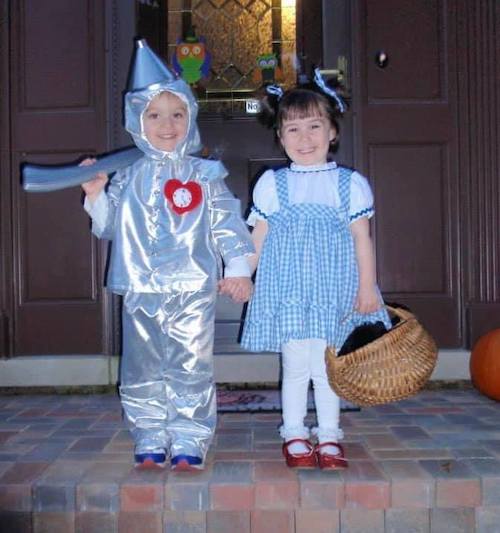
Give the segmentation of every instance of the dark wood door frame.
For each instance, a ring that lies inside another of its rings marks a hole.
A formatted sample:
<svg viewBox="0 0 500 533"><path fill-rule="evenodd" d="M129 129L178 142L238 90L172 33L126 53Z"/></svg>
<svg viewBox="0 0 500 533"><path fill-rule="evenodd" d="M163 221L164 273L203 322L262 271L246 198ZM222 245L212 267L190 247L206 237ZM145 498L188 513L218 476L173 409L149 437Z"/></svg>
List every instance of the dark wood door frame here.
<svg viewBox="0 0 500 533"><path fill-rule="evenodd" d="M457 34L458 66L457 73L458 95L459 151L461 235L462 239L461 255L463 268L462 273L465 343L471 348L480 336L500 326L500 133L498 125L500 121L500 80L498 63L500 56L500 2L496 0L456 0L457 10Z"/></svg>
<svg viewBox="0 0 500 533"><path fill-rule="evenodd" d="M356 109L355 104L352 100L353 67L352 34L352 6L350 0L322 0L321 21L321 29L316 32L321 35L321 46L322 54L319 65L326 70L336 70L342 72L342 82L348 98L348 109L339 122L340 128L339 142L335 154L336 161L340 164L355 167L354 154L355 135L354 128L354 120ZM319 26L318 16L310 20L310 32Z"/></svg>
<svg viewBox="0 0 500 533"><path fill-rule="evenodd" d="M0 7L0 142L0 357L4 357L11 352L12 338L12 322L10 318L12 314L12 267L10 259L13 253L12 244L11 207L11 181L7 178L10 174L10 96L9 89L10 85L9 74L9 35L10 27L8 23L9 19L10 2L1 2Z"/></svg>

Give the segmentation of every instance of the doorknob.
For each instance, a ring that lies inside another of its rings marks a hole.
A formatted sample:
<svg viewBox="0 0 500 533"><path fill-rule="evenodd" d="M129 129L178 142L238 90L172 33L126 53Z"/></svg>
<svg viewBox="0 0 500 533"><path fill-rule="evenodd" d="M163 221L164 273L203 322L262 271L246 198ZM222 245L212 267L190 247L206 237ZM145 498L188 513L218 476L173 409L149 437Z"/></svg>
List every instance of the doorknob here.
<svg viewBox="0 0 500 533"><path fill-rule="evenodd" d="M345 56L340 55L337 59L337 64L336 68L332 69L321 69L320 72L323 77L334 77L340 85L341 84L348 91L348 62Z"/></svg>

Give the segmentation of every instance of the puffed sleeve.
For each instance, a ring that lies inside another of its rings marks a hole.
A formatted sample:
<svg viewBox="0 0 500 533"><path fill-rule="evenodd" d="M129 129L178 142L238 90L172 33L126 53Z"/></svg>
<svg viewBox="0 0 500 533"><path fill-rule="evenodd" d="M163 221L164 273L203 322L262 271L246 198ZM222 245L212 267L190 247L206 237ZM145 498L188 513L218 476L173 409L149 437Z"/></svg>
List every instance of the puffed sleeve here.
<svg viewBox="0 0 500 533"><path fill-rule="evenodd" d="M130 174L129 169L125 169L117 172L110 181L107 192L102 191L92 205L85 197L84 208L92 220L92 232L97 238L112 240L114 232L116 213L124 187L129 180Z"/></svg>
<svg viewBox="0 0 500 533"><path fill-rule="evenodd" d="M253 196L253 201L250 213L247 219L247 224L253 227L258 220L265 220L273 213L279 209L279 201L277 196L274 173L274 170L267 170L259 179L254 187Z"/></svg>
<svg viewBox="0 0 500 533"><path fill-rule="evenodd" d="M350 203L350 223L351 223L363 217L371 218L374 213L374 200L371 188L366 178L357 172L353 172L351 176Z"/></svg>

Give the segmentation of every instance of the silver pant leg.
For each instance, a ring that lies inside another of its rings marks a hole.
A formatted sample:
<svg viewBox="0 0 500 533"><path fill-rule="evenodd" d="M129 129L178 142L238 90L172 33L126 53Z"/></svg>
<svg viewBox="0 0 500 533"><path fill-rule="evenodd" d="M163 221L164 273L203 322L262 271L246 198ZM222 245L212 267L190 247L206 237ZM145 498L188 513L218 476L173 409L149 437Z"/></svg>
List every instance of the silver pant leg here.
<svg viewBox="0 0 500 533"><path fill-rule="evenodd" d="M139 309L132 313L128 312L124 304L122 315L123 339L123 348L120 373L120 393L122 406L136 445L136 454L156 448L169 448L169 438L166 428L168 412L163 375L166 346L165 337L161 330L161 314L152 317L145 314L143 310ZM161 295L157 301L161 302Z"/></svg>
<svg viewBox="0 0 500 533"><path fill-rule="evenodd" d="M213 346L216 292L212 291L182 292L176 298L165 302L165 311L168 316L168 362L165 366L165 380L166 392L169 402L170 415L168 423L168 430L171 440L171 455L184 454L198 456L204 459L215 430L217 414L215 388L213 377Z"/></svg>

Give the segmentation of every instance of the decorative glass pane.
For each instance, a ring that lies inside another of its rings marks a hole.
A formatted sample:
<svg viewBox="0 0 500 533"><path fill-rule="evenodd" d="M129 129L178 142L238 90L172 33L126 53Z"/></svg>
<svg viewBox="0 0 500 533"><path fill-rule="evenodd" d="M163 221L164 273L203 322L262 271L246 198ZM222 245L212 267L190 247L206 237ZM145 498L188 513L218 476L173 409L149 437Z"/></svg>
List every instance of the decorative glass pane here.
<svg viewBox="0 0 500 533"><path fill-rule="evenodd" d="M177 0L167 2L168 32L168 60L176 65L185 79L190 82L198 98L201 110L230 114L245 111L245 103L263 84L275 81L286 87L296 82L296 21L294 0ZM189 51L196 46L197 39L204 39L207 53L198 54L200 58L196 63ZM178 45L182 42L186 44L183 51Z"/></svg>

